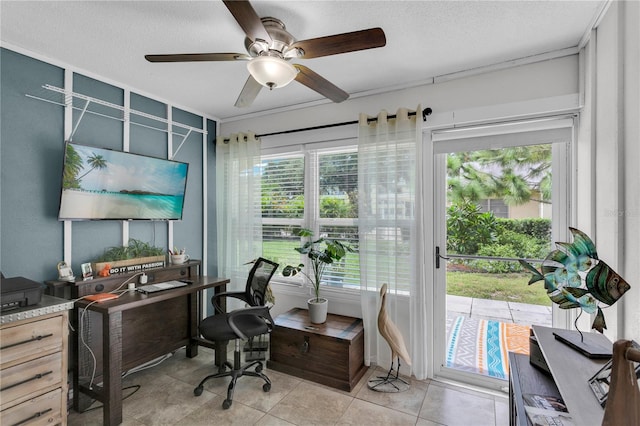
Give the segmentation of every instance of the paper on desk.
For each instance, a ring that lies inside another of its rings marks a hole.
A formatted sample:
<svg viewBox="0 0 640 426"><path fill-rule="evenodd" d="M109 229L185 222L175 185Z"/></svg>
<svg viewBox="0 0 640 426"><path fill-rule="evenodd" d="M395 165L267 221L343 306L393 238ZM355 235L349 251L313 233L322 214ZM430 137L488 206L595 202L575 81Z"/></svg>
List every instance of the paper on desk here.
<svg viewBox="0 0 640 426"><path fill-rule="evenodd" d="M532 407L528 406L525 406L525 410L529 419L534 426L576 426L571 417L568 413L558 411Z"/></svg>

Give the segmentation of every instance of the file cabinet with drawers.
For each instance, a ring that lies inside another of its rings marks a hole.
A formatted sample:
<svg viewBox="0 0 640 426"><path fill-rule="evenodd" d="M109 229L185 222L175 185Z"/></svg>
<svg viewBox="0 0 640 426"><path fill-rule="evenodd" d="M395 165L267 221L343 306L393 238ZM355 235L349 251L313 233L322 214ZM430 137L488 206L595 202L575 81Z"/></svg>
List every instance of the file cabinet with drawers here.
<svg viewBox="0 0 640 426"><path fill-rule="evenodd" d="M62 299L45 296L42 303L28 309L21 309L8 315L2 315L2 323L0 327L0 425L43 425L66 424L67 412L68 316L68 309L72 309L73 303L65 300L60 303L56 302Z"/></svg>

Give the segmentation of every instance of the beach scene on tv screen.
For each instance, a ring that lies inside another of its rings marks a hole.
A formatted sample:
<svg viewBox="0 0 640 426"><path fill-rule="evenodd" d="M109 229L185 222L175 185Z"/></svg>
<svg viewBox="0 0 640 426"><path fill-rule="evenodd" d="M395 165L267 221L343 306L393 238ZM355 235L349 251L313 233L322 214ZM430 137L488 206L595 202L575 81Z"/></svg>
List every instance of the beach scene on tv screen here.
<svg viewBox="0 0 640 426"><path fill-rule="evenodd" d="M188 165L184 163L81 145L68 143L66 147L61 200L59 216L60 220L103 219L181 219Z"/></svg>

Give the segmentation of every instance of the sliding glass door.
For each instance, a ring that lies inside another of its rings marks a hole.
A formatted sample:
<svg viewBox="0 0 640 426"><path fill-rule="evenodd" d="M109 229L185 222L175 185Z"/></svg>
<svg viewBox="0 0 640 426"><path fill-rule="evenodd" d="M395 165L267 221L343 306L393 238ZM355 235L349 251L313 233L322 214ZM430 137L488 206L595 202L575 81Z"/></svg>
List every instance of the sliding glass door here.
<svg viewBox="0 0 640 426"><path fill-rule="evenodd" d="M529 275L521 269L518 259L526 259L535 265L547 255L553 241L563 241L567 231L569 208L569 150L573 132L573 118L554 118L441 131L432 133L435 177L434 181L435 283L436 300L442 301L435 307L436 374L485 385L489 383L502 388L508 376L507 351L528 353L529 329L532 324L565 327L567 318L555 312L542 284L528 285Z"/></svg>

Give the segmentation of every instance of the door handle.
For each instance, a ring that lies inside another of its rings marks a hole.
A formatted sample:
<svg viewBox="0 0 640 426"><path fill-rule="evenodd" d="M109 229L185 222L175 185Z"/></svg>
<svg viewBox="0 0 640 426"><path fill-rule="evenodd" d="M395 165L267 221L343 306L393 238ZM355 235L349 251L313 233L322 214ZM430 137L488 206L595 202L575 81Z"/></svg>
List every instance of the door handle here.
<svg viewBox="0 0 640 426"><path fill-rule="evenodd" d="M451 259L440 254L440 247L438 246L436 246L435 251L435 259L436 269L439 269L440 267L440 259L449 260Z"/></svg>

